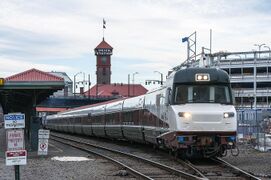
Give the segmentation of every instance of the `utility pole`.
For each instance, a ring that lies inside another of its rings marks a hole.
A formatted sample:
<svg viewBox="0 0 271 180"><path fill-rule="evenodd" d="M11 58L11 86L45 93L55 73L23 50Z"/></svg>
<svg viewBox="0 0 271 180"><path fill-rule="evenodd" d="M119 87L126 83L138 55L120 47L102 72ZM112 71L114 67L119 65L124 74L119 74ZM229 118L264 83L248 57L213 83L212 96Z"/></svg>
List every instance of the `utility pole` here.
<svg viewBox="0 0 271 180"><path fill-rule="evenodd" d="M128 97L130 97L130 74L128 74Z"/></svg>

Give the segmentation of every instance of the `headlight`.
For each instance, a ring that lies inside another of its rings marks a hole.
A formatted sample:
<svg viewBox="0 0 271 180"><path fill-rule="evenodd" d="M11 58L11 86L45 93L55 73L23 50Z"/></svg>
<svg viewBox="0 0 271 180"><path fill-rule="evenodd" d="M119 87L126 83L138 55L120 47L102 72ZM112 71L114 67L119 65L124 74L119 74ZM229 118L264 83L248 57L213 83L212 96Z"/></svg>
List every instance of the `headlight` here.
<svg viewBox="0 0 271 180"><path fill-rule="evenodd" d="M205 73L203 74L196 74L195 77L195 81L210 81L210 75Z"/></svg>
<svg viewBox="0 0 271 180"><path fill-rule="evenodd" d="M225 118L229 118L234 117L234 113L232 112L224 112L223 117Z"/></svg>
<svg viewBox="0 0 271 180"><path fill-rule="evenodd" d="M190 118L191 116L191 114L187 112L180 112L178 113L179 117Z"/></svg>

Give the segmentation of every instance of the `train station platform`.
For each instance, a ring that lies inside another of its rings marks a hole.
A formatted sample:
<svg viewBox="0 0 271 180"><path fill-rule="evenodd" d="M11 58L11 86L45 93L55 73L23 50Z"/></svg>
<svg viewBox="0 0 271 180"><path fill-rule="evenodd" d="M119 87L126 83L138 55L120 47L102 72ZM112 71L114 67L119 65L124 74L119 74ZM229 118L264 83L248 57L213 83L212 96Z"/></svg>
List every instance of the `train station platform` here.
<svg viewBox="0 0 271 180"><path fill-rule="evenodd" d="M37 105L55 92L64 88L65 84L63 78L54 75L35 69L31 69L5 78L1 78L0 91L0 103L2 106L3 112L4 114L13 113L25 113L25 130L26 138L29 149L34 151L37 150L38 144L38 131L41 122L36 111L36 107Z"/></svg>

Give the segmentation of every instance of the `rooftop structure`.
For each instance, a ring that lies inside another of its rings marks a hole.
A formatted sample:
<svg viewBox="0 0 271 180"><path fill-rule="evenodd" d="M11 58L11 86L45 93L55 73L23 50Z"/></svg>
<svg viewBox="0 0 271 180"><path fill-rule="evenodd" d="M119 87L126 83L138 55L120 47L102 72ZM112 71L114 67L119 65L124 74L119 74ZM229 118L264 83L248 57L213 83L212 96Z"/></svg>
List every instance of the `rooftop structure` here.
<svg viewBox="0 0 271 180"><path fill-rule="evenodd" d="M119 84L115 83L113 84L100 84L93 86L90 90L85 92L85 96L104 96L109 97L113 96L126 97L130 97L142 95L146 93L147 91L148 90L141 85L139 84Z"/></svg>
<svg viewBox="0 0 271 180"><path fill-rule="evenodd" d="M54 71L50 72L47 73L60 77L64 79L65 86L64 89L58 91L53 94L53 96L57 97L62 96L72 96L73 94L73 83L69 76L64 72L59 72Z"/></svg>

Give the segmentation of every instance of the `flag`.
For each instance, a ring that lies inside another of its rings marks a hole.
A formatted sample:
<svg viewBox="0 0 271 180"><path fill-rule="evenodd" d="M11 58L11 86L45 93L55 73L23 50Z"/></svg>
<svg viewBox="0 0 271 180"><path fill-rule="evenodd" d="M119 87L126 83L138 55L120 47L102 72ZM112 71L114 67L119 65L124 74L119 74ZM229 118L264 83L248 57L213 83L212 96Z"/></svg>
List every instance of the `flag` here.
<svg viewBox="0 0 271 180"><path fill-rule="evenodd" d="M188 41L189 37L184 37L183 39L182 37L182 42L184 42Z"/></svg>
<svg viewBox="0 0 271 180"><path fill-rule="evenodd" d="M106 22L103 18L103 28L106 29Z"/></svg>

